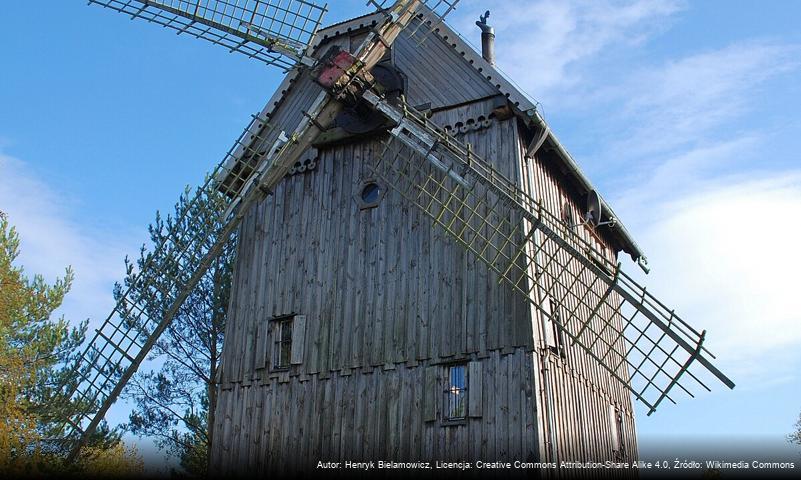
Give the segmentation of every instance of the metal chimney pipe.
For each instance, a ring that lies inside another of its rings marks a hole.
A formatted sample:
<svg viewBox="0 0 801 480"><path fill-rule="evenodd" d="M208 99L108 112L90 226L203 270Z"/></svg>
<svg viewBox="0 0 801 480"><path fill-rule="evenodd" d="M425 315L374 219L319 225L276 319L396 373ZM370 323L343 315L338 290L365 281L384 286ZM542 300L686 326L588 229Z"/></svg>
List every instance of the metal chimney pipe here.
<svg viewBox="0 0 801 480"><path fill-rule="evenodd" d="M480 27L482 31L482 55L484 59L492 65L495 65L495 35L494 28L486 23L490 15L490 11L488 9L483 16L480 16L480 20L476 22L476 25Z"/></svg>

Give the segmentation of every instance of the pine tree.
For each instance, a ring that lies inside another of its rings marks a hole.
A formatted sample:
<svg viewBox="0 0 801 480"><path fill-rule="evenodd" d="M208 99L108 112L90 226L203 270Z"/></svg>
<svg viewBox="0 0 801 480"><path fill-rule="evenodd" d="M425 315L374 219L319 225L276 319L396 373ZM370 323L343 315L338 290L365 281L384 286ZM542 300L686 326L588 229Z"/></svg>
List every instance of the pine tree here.
<svg viewBox="0 0 801 480"><path fill-rule="evenodd" d="M795 430L793 433L788 436L788 440L792 443L796 444L801 445L801 413L800 413L797 421L794 426Z"/></svg>
<svg viewBox="0 0 801 480"><path fill-rule="evenodd" d="M75 466L64 465L65 452L53 447L52 439L58 437L63 419L72 416L77 405L58 395L59 388L70 380L79 349L86 336L87 322L72 326L63 316L53 320L53 313L61 305L73 282L74 274L70 267L66 268L64 276L49 286L41 275L35 275L32 280L26 276L23 268L15 265L19 252L20 241L16 230L10 225L4 213L0 218L0 472L8 474L30 474L59 472L68 468L72 471L89 468L95 463L92 455L83 455ZM114 454L122 447L119 434L104 424L92 438L90 444L96 457L102 453L106 463L116 462L119 471L127 470L130 460L137 456L129 451L122 456Z"/></svg>
<svg viewBox="0 0 801 480"><path fill-rule="evenodd" d="M148 356L149 364L158 366L135 374L124 396L136 404L126 427L132 433L153 438L159 447L179 459L184 473L195 476L206 475L217 398L215 379L221 356L236 240L231 239L183 304ZM199 189L193 198L188 187L175 206L173 214L164 219L157 211L155 223L148 228L153 245L159 245L167 236L174 253L186 248L196 259L206 252L209 245L198 239L211 231L218 231L223 227L222 214L225 203L219 193ZM126 259L127 276L123 285L116 285L115 296L119 302L126 296L129 302L144 305L148 318L160 320L170 306L171 295L154 296L136 283L136 274L147 265L168 280L160 287L163 291L175 288L174 281L183 282L192 268L174 260L176 256L147 254L144 247L135 262ZM140 335L146 336L149 332L143 327Z"/></svg>

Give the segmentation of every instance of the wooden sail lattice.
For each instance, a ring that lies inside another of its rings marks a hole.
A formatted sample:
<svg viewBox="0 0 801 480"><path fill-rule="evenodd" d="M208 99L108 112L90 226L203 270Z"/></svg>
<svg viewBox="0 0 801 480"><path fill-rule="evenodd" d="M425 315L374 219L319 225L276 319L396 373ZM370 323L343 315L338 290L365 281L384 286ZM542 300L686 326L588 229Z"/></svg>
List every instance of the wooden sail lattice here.
<svg viewBox="0 0 801 480"><path fill-rule="evenodd" d="M72 417L63 419L61 441L70 451L70 458L74 459L184 303L223 249L251 206L271 191L327 125L331 124L343 106L327 92L321 92L301 124L288 136L269 127L264 117L256 116L189 203L184 215L193 215L191 223L180 219L168 223L168 230L145 259L144 265L126 285L114 309L88 342L81 356L73 366L73 381L61 388L55 401L68 400L78 408ZM300 0L281 2L246 0L234 3L222 0L89 0L95 3L217 43L271 64L281 64L274 51L309 65L317 62L301 52L313 39L325 8ZM395 3L385 22L376 28L360 48L357 57L362 70L369 71L382 57L399 33L416 17L419 0L402 0ZM262 19L255 30L253 19L258 12L266 19L280 16L288 30L267 28ZM181 227L190 223L205 227L190 233ZM263 9L264 5L284 5L278 12ZM309 10L290 10L292 4L304 4ZM234 26L236 21L246 26L245 32ZM243 12L251 14L243 24ZM229 9L244 4L245 10ZM299 28L297 18L306 19ZM316 19L309 11L320 13ZM254 31L263 38L254 38Z"/></svg>
<svg viewBox="0 0 801 480"><path fill-rule="evenodd" d="M420 3L426 7L426 15L429 21L437 23L444 21L444 18L453 12L456 8L460 0L421 0ZM368 0L366 4L375 6L378 10L384 10L393 6L396 4L396 0Z"/></svg>
<svg viewBox="0 0 801 480"><path fill-rule="evenodd" d="M157 24L175 31L179 34L187 34L222 46L233 52L238 52L256 60L288 70L299 61L303 61L307 48L312 42L328 8L305 0L89 0L89 4L96 4L136 18Z"/></svg>
<svg viewBox="0 0 801 480"><path fill-rule="evenodd" d="M445 18L455 10L460 0L422 0L420 3L424 6L423 11L420 15L422 21L416 22L407 28L406 35L417 40L418 44L421 45L429 38L428 32L436 29L445 19ZM379 10L384 10L394 5L396 0L368 0L368 5L373 5Z"/></svg>
<svg viewBox="0 0 801 480"><path fill-rule="evenodd" d="M374 173L423 212L529 302L538 313L546 317L579 348L625 386L653 412L665 399L676 402L675 390L692 395L696 384L705 388L705 371L732 388L734 384L710 363L712 356L704 347L705 333L693 329L584 239L564 226L559 219L462 143L436 127L408 106L391 105L368 89L362 98L397 124ZM75 381L63 389L63 395L82 407L74 417L65 420L64 434L75 454L93 431L222 249L253 203L261 199L280 181L300 154L333 119L342 107L323 91L307 114L308 118L289 138L267 126L264 118L256 117L189 204L199 208L189 210L206 228L188 235L181 220L173 222L121 296L118 304L87 345L81 362L75 365ZM303 0L273 1L243 0L89 0L102 6L216 43L271 65L290 68L299 62L312 66L316 61L307 56L325 9ZM458 0L401 1L369 0L388 16L383 28L372 31L356 56L365 72L376 65L401 29L434 28L456 7ZM559 315L545 305L552 300L561 307ZM425 5L423 21L417 21L419 4ZM211 208L201 207L212 197Z"/></svg>
<svg viewBox="0 0 801 480"><path fill-rule="evenodd" d="M106 412L119 396L127 382L145 359L149 351L172 320L212 263L216 260L251 203L265 194L259 191L257 178L271 165L270 159L281 154L287 144L286 137L274 131L261 117L256 116L204 183L188 201L182 215L193 217L168 220L166 231L160 234L160 240L144 258L144 263L126 284L115 307L87 343L81 357L73 368L73 382L62 387L60 394L78 406L75 416L64 420L61 436L75 454L103 418ZM218 178L228 178L227 184L218 183ZM189 223L197 228L190 231L185 228Z"/></svg>
<svg viewBox="0 0 801 480"><path fill-rule="evenodd" d="M432 124L408 106L397 108L368 93L368 100L400 124L386 141L383 155L373 166L373 174L418 207L452 238L473 254L504 282L520 294L582 350L625 387L652 412L666 399L676 404L675 390L693 396L697 386L709 390L704 378L710 374L731 388L735 385L710 362L714 357L704 346L705 332L699 332L680 318L613 263L600 251L460 141ZM550 301L559 306L559 312L551 309Z"/></svg>

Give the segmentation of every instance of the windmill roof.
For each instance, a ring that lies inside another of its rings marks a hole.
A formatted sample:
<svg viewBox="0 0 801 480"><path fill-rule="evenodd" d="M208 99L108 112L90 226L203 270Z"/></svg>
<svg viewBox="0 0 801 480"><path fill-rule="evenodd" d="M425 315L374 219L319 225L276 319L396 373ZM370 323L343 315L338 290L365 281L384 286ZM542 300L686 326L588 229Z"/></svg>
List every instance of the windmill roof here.
<svg viewBox="0 0 801 480"><path fill-rule="evenodd" d="M494 66L488 62L462 37L443 21L432 30L450 49L463 58L470 67L494 87L496 93L506 97L514 112L528 127L546 135L542 144L556 153L561 168L569 177L582 195L596 190L579 165L551 130L534 102L525 93ZM312 49L327 41L345 34L370 28L381 20L383 13L376 12L333 24L321 29L318 33ZM615 219L616 223L612 226L607 226L609 234L618 241L622 250L630 255L633 260L645 262L645 256L631 235L606 201L599 194L604 214L604 220ZM292 70L284 79L277 90L267 103L261 113L263 117L271 118L273 114L288 96L299 79L297 70Z"/></svg>

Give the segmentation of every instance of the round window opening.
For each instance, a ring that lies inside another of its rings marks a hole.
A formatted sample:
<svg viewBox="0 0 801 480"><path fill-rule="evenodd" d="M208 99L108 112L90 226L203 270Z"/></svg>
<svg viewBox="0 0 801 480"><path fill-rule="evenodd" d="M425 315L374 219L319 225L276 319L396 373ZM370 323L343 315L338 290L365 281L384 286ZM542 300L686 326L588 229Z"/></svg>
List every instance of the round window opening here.
<svg viewBox="0 0 801 480"><path fill-rule="evenodd" d="M362 201L366 204L374 204L378 202L381 194L380 186L372 182L365 185L362 190L361 195Z"/></svg>

